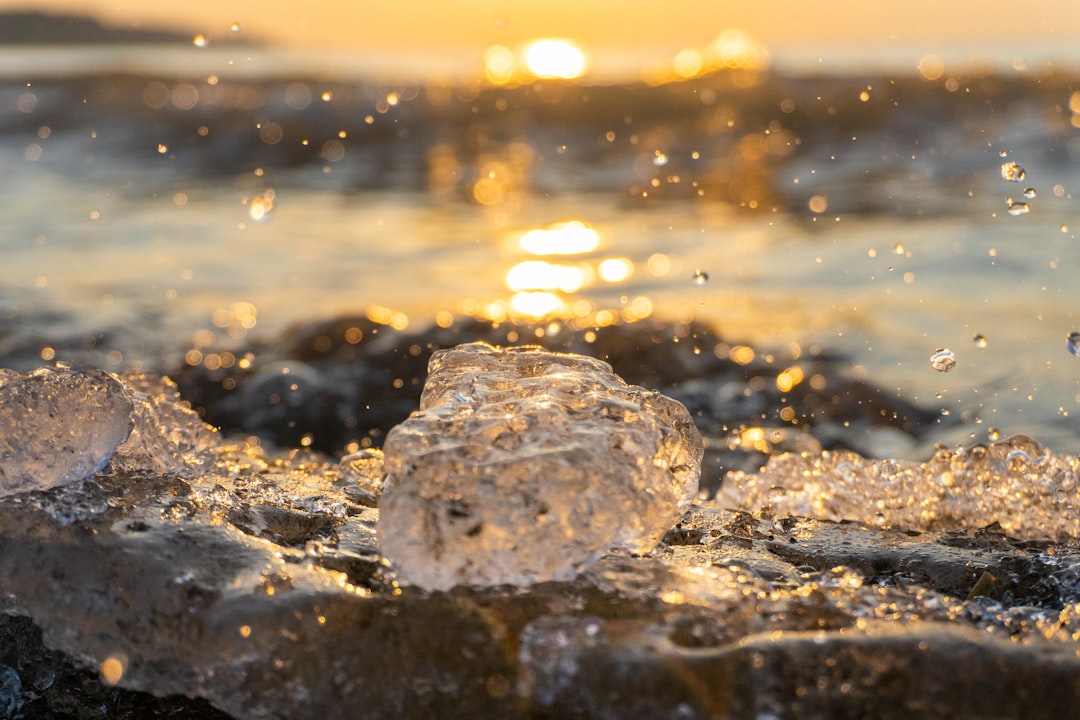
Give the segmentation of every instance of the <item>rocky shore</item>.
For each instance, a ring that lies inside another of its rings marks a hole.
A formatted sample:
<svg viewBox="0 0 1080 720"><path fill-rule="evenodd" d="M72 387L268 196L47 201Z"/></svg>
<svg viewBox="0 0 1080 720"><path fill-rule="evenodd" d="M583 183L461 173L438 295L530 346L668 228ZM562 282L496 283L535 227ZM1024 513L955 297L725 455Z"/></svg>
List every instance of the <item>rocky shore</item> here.
<svg viewBox="0 0 1080 720"><path fill-rule="evenodd" d="M789 357L736 350L706 327L662 322L582 330L465 323L409 335L359 317L298 327L270 344L200 350L200 359L170 371L181 392L147 383L136 389L145 410L134 426L165 429L85 481L0 498L0 718L133 718L572 717L589 718L1068 717L1080 701L1080 552L1075 536L1016 537L1005 517L972 527L943 518L926 526L845 518L823 519L774 509L769 493L715 497L729 471L750 491L762 465L781 452L849 452L855 457L923 453L938 416L845 375L843 360L820 353ZM614 550L573 578L524 586L459 586L436 592L400 582L380 551L378 508L385 482L381 440L416 407L431 352L476 340L505 345L533 342L602 359L626 380L682 401L706 441L700 491L691 507L650 553ZM1029 445L1021 458L1014 443L979 481L988 488L1058 462ZM1054 477L1065 511L1080 505L1062 470ZM221 433L195 426L185 401Z"/></svg>

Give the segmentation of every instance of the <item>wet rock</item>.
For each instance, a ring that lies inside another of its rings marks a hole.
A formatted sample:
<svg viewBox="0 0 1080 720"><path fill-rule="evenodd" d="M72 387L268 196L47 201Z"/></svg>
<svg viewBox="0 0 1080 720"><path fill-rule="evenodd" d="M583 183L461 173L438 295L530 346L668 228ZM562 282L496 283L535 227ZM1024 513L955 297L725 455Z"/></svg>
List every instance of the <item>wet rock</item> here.
<svg viewBox="0 0 1080 720"><path fill-rule="evenodd" d="M26 616L0 615L0 661L5 669L0 671L0 718L12 717L21 720L104 720L111 718L190 720L227 720L230 716L212 707L205 700L179 696L157 697L151 694L110 685L101 680L97 668L82 667L62 652L49 649L43 644L41 630ZM4 715L6 707L12 714Z"/></svg>
<svg viewBox="0 0 1080 720"><path fill-rule="evenodd" d="M391 431L384 446L388 483L379 505L381 546L403 582L443 591L457 585L528 585L548 580L569 580L604 552L621 547L647 553L686 510L697 492L703 441L683 406L653 391L625 384L606 363L588 357L527 347L500 349L484 343L471 343L433 355L419 411Z"/></svg>
<svg viewBox="0 0 1080 720"><path fill-rule="evenodd" d="M1080 699L1080 666L1074 634L1080 631L1074 596L1048 590L1075 584L1080 556L1075 544L1024 543L995 530L921 533L744 512L699 503L650 555L606 555L576 579L517 588L462 588L432 593L400 587L379 556L378 511L355 498L360 485L378 502L381 474L375 450L338 464L305 452L270 454L254 445L225 444L214 450L212 470L192 478L100 475L81 491L106 509L79 522L59 523L39 501L65 489L0 497L1 610L17 616L0 623L0 662L19 672L27 717L104 717L93 708L108 707L113 718L176 717L212 717L205 702L235 718L354 718L358 707L372 717L746 717L775 716L1065 717ZM1001 579L984 598L964 599L983 570ZM151 706L154 696L170 696L169 705Z"/></svg>
<svg viewBox="0 0 1080 720"><path fill-rule="evenodd" d="M470 318L460 319L447 328L433 327L407 333L358 315L295 325L278 338L227 349L200 348L200 354L213 363L169 368L182 393L206 421L228 432L254 433L266 441L287 447L295 446L301 437L314 448L334 454L357 447L380 446L387 432L417 407L431 353L467 342L483 341L503 347L532 343L553 351L583 354L608 362L625 381L654 389L685 404L702 433L718 437L743 427L786 426L815 432L821 426L824 447L862 450L870 454L914 447L932 431L942 431L940 413L915 406L870 385L844 376L850 363L845 358L824 354L787 357L779 353L759 352L751 361L731 359L736 349L705 325L652 319L638 323L597 328L556 327L492 323ZM303 375L295 390L265 392L267 382L282 381L283 369L297 367ZM244 361L221 367L220 357L244 357ZM829 432L839 426L847 432Z"/></svg>
<svg viewBox="0 0 1080 720"><path fill-rule="evenodd" d="M457 587L435 593L403 584L383 557L398 532L379 520L387 502L383 453L368 448L335 461L310 451L265 449L253 439L221 441L184 408L167 382L129 376L124 382L142 440L88 480L0 496L0 659L1 671L0 706L24 718L232 717L244 720L309 717L336 720L356 716L506 718L572 717L1067 717L1080 701L1080 546L1067 525L1040 538L1006 522L976 526L977 513L939 513L932 527L815 519L778 512L776 506L729 508L699 499L647 554L616 547L572 578L517 587ZM1047 453L1031 440L1017 440L895 468L926 479L952 473L951 487L998 495L1056 487L1055 506L1065 519L1078 516L1067 459ZM748 457L801 448L811 465L825 457L801 429L758 427L716 440L727 452ZM867 486L866 459L847 457L859 465L846 487L858 512L872 512L870 489L889 502L903 482ZM585 535L599 529L591 516L570 526ZM753 480L761 488L775 480L775 467ZM445 387L454 406L470 404ZM491 373L466 391L483 391ZM749 474L732 487L749 488Z"/></svg>

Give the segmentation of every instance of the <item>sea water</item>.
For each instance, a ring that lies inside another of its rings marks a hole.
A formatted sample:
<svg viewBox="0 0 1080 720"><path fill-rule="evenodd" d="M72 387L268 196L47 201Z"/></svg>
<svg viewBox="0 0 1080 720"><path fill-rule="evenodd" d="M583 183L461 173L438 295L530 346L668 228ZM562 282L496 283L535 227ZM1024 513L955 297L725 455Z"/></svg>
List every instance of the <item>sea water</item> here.
<svg viewBox="0 0 1080 720"><path fill-rule="evenodd" d="M468 316L590 326L660 317L712 322L728 342L700 352L728 353L736 345L793 354L844 353L849 374L943 414L939 442L954 446L1024 431L1057 451L1075 451L1080 387L1072 334L1080 324L1072 293L1078 254L1075 190L1080 182L1080 98L1062 76L1009 71L956 73L933 81L898 74L736 77L726 74L666 85L581 86L548 82L505 89L343 79L327 75L229 74L223 70L41 73L23 66L0 83L0 162L9 180L1 186L0 349L18 369L67 360L73 343L94 347L103 369L167 371L208 336L241 342L270 338L292 323L364 311L395 327L416 330ZM943 349L952 354L947 374L930 358Z"/></svg>

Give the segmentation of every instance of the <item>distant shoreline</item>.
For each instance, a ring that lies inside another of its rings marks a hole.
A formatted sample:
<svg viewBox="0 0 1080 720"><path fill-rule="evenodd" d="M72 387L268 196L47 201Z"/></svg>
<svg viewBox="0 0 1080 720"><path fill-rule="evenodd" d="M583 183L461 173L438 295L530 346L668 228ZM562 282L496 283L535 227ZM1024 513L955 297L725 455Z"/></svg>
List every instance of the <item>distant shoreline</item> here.
<svg viewBox="0 0 1080 720"><path fill-rule="evenodd" d="M132 45L191 45L195 34L152 28L126 28L107 25L89 16L65 14L56 14L34 11L0 11L0 47L20 47L46 45L73 46ZM230 44L248 44L234 37L226 38Z"/></svg>

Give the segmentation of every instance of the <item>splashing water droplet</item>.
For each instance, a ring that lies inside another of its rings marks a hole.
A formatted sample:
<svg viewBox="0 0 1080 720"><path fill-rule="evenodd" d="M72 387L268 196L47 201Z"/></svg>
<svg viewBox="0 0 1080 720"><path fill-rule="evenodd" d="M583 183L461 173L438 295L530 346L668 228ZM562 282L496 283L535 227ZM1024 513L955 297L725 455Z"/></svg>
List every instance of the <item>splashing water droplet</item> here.
<svg viewBox="0 0 1080 720"><path fill-rule="evenodd" d="M1001 174L1003 179L1012 182L1020 182L1026 178L1026 170L1015 162L1010 162L1002 163L1001 168Z"/></svg>
<svg viewBox="0 0 1080 720"><path fill-rule="evenodd" d="M239 33L240 31L240 24L237 22L235 22L230 25L230 31L234 33Z"/></svg>
<svg viewBox="0 0 1080 720"><path fill-rule="evenodd" d="M987 430L987 436L990 441L995 442L999 441L1001 437L1001 433L998 429L990 426Z"/></svg>
<svg viewBox="0 0 1080 720"><path fill-rule="evenodd" d="M699 285L705 284L709 279L709 274L699 269L695 271L693 278L695 283Z"/></svg>
<svg viewBox="0 0 1080 720"><path fill-rule="evenodd" d="M275 193L274 189L268 189L263 193L252 198L249 203L249 214L252 220L259 222L265 222L269 217L274 205Z"/></svg>
<svg viewBox="0 0 1080 720"><path fill-rule="evenodd" d="M1036 189L1032 187L1027 187L1023 192L1024 197L1028 199L1034 199L1037 195Z"/></svg>
<svg viewBox="0 0 1080 720"><path fill-rule="evenodd" d="M899 255L903 255L906 251L905 247L902 243L898 243L894 245L894 252Z"/></svg>
<svg viewBox="0 0 1080 720"><path fill-rule="evenodd" d="M1015 200L1011 197L1007 199L1009 216L1019 216L1027 214L1030 212L1030 205L1026 203L1013 201Z"/></svg>
<svg viewBox="0 0 1080 720"><path fill-rule="evenodd" d="M954 368L956 364L955 354L950 350L946 348L938 348L930 357L930 363L932 368L937 371L943 373L948 372Z"/></svg>
<svg viewBox="0 0 1080 720"><path fill-rule="evenodd" d="M207 47L208 43L206 36L202 34L197 34L193 39L193 43L196 47L203 48Z"/></svg>
<svg viewBox="0 0 1080 720"><path fill-rule="evenodd" d="M973 337L973 342L976 347L981 349L988 347L988 342L986 337L981 334L975 334Z"/></svg>
<svg viewBox="0 0 1080 720"><path fill-rule="evenodd" d="M652 161L655 166L660 167L665 166L668 162L668 158L666 154L658 150L654 152L654 156Z"/></svg>
<svg viewBox="0 0 1080 720"><path fill-rule="evenodd" d="M1008 154L1007 151L999 151L999 157L1003 158L1007 157Z"/></svg>
<svg viewBox="0 0 1080 720"><path fill-rule="evenodd" d="M1067 349L1072 355L1080 357L1080 332L1075 331L1068 333L1067 340Z"/></svg>

